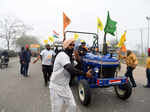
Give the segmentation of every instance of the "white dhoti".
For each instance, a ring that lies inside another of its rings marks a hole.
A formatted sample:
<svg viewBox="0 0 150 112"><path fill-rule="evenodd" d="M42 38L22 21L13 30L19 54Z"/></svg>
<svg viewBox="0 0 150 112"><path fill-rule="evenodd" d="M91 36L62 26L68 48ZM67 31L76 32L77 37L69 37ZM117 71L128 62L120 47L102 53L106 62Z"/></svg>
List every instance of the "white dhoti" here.
<svg viewBox="0 0 150 112"><path fill-rule="evenodd" d="M57 90L56 90L52 88L50 88L50 97L52 112L62 112L63 103L64 104L67 106L66 111L67 112L76 112L76 105L72 92L71 93L68 97L60 95L61 94L58 94ZM68 91L69 92L72 90Z"/></svg>
<svg viewBox="0 0 150 112"><path fill-rule="evenodd" d="M66 107L66 112L76 112L76 105L75 100L70 87L69 86L70 78L71 74L65 69L64 70L64 66L71 63L70 61L70 57L64 52L61 52L56 56L55 61L53 71L51 78L50 85L49 84L50 92L50 98L52 111L50 112L62 112L63 106L65 103Z"/></svg>

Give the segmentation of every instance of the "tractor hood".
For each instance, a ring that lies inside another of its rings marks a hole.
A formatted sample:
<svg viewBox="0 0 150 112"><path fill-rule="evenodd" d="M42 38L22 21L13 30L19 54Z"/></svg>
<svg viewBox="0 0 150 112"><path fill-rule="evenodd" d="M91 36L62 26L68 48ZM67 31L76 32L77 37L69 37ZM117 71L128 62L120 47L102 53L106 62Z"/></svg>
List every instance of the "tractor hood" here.
<svg viewBox="0 0 150 112"><path fill-rule="evenodd" d="M91 66L91 64L95 66L101 66L101 65L105 67L113 67L111 66L116 67L119 65L119 60L117 60L117 59L110 56L110 54L105 55L103 56L99 55L95 55L91 53L87 53L83 58L83 62L86 64L90 64Z"/></svg>

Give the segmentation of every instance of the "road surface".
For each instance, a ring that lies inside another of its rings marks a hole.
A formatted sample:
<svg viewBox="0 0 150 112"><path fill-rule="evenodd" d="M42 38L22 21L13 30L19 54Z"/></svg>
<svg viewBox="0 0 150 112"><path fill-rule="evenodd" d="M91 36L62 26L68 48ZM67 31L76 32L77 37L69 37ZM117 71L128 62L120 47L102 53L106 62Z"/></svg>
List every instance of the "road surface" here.
<svg viewBox="0 0 150 112"><path fill-rule="evenodd" d="M11 61L8 68L4 69L0 69L0 112L51 112L50 109L51 109L49 97L49 88L44 86L44 82L43 80L40 61L35 64L30 64L30 66L29 73L30 77L26 78L20 75L19 70L19 65L20 67L19 60L15 58L11 60ZM101 89L101 88L96 89L92 89L92 99L91 104L87 107L82 106L79 101L78 98L77 92L75 87L72 88L76 101L78 109L78 112L150 112L150 89L144 88L143 89L143 84L147 83L146 82L145 73L145 68L139 66L135 69L134 74L137 84L137 88L133 89L133 91L132 95L128 100L124 101L118 98L115 93L113 88L112 87L108 88ZM120 75L123 75L125 71L125 65L122 65L122 69L121 70ZM65 108L61 111L64 112Z"/></svg>

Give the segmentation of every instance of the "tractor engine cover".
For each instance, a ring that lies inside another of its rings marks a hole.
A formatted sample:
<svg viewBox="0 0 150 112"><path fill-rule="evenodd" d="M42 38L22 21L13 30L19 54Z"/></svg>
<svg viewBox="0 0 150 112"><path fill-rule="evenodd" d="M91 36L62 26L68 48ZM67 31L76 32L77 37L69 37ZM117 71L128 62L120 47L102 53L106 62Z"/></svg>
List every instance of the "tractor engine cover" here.
<svg viewBox="0 0 150 112"><path fill-rule="evenodd" d="M103 76L103 77L107 78L111 77L115 77L114 76L117 66L118 68L120 63L116 58L111 57L111 55L109 54L103 56L99 55L95 55L91 53L87 53L83 58L83 64L85 67L88 66L92 68L92 67L96 67L99 68L101 74L102 72Z"/></svg>

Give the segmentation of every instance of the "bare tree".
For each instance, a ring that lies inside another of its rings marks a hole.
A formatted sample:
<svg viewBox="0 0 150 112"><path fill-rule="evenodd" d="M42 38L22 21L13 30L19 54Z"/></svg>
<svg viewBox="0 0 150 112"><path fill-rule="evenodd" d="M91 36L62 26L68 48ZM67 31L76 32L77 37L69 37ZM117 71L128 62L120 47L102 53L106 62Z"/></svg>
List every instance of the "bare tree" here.
<svg viewBox="0 0 150 112"><path fill-rule="evenodd" d="M14 17L12 17L6 16L8 17L4 17L1 21L0 19L0 38L2 38L6 40L7 44L7 49L10 50L10 44L11 40L16 39L18 37L19 37L24 34L26 30L25 31L26 27L22 21Z"/></svg>
<svg viewBox="0 0 150 112"><path fill-rule="evenodd" d="M30 35L24 35L20 37L21 38L16 39L15 44L17 45L15 46L22 47L26 45L26 44L30 45L33 44L37 44L41 45L41 44L37 37Z"/></svg>

